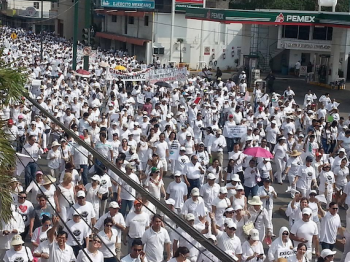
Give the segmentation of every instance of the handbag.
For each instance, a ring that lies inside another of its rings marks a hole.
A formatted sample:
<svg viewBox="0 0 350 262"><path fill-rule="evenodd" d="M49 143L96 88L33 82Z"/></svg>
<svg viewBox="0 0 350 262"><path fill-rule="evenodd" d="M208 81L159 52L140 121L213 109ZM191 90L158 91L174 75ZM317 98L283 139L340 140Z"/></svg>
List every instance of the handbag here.
<svg viewBox="0 0 350 262"><path fill-rule="evenodd" d="M28 262L37 262L38 260L36 257L36 261L34 257L33 260L30 260L30 259L27 248L26 246L23 246L26 252L28 258Z"/></svg>
<svg viewBox="0 0 350 262"><path fill-rule="evenodd" d="M250 231L255 228L255 224L262 211L263 210L261 210L256 218L254 222L251 222L253 221L244 224L243 227L243 231L246 236L249 236Z"/></svg>

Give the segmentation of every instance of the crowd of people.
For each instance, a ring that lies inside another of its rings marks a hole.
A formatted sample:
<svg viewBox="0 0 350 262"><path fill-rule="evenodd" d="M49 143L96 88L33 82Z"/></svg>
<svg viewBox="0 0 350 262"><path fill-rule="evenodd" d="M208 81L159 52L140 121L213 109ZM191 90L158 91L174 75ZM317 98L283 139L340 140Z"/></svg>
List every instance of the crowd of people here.
<svg viewBox="0 0 350 262"><path fill-rule="evenodd" d="M81 144L82 140L160 201L165 201L167 207L236 261L311 261L314 254L318 262L332 262L335 254L334 247L337 240L345 243L342 261L350 262L350 229L342 227L338 211L340 207L345 208L350 204L350 190L348 162L350 151L350 119L340 117L337 102L326 93L319 98L309 90L302 104L296 104L294 91L289 86L282 94L266 92L265 87L256 87L251 97L247 91L245 71L240 73L237 84L231 79L223 81L219 75L212 81L207 76L207 70L198 76L188 75L186 82L178 81L157 85L144 82L125 82L120 78L108 79L108 68L124 67L127 73L154 66L141 63L124 51L105 52L100 50L90 65L90 77L79 76L72 69L71 43L49 36L45 38L42 60L38 36L23 30L1 27L0 42L3 49L2 59L13 67L26 66L29 76L27 88L35 104L23 99L1 108L0 115L7 123L5 130L20 159L30 158L21 177L14 176L11 182L13 191L12 220L2 223L0 234L0 259L4 261L32 261L51 262L86 261L103 262L121 261L162 262L191 262L218 261L217 257L203 247L189 234L173 222L172 218L162 213L150 202L105 165ZM278 197L275 188L281 187L287 183L291 198L286 211L290 222L276 231L273 226L274 199ZM44 114L38 104L78 137L74 137ZM256 148L272 157L255 156L244 152ZM20 36L15 42L9 36L14 30ZM78 69L82 69L82 62L78 61ZM46 159L45 165L39 163L41 159ZM165 179L173 179L170 183L165 184Z"/></svg>

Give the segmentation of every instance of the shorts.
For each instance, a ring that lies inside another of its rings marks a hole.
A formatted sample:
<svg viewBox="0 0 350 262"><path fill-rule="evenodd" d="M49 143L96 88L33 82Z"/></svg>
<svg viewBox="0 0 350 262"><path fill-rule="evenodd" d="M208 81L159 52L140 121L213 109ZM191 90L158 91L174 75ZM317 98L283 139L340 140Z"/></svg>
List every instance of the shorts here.
<svg viewBox="0 0 350 262"><path fill-rule="evenodd" d="M168 168L168 161L165 159L160 159L161 163L162 161L163 166L162 169L163 167L163 172L164 172L168 171L167 166Z"/></svg>

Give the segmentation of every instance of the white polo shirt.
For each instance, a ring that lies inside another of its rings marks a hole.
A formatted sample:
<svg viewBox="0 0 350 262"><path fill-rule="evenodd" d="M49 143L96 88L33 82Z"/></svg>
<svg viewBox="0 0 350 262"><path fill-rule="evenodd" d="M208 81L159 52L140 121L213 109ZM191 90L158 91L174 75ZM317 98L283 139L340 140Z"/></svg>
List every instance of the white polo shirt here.
<svg viewBox="0 0 350 262"><path fill-rule="evenodd" d="M49 244L49 257L48 262L72 262L76 260L72 247L67 244L65 244L65 249L63 250L60 249L56 241L54 240L53 242Z"/></svg>
<svg viewBox="0 0 350 262"><path fill-rule="evenodd" d="M149 218L149 214L145 213L147 212L142 212L139 214L132 212L127 215L125 223L126 223L126 227L129 227L129 231L128 234L130 238L141 238L143 235L145 231L146 227L148 227L150 223Z"/></svg>
<svg viewBox="0 0 350 262"><path fill-rule="evenodd" d="M142 237L142 243L145 245L144 250L146 254L147 259L151 262L158 262L163 261L164 244L171 243L169 235L166 229L162 227L161 226L160 231L157 232L150 228L145 231Z"/></svg>
<svg viewBox="0 0 350 262"><path fill-rule="evenodd" d="M318 235L319 234L317 225L314 221L310 220L308 222L304 222L301 218L300 220L296 221L292 227L290 231L291 233L300 238L303 238L309 242L305 243L308 249L308 251L311 251L312 245L312 240L314 235ZM301 242L296 241L294 241L295 246L296 246Z"/></svg>
<svg viewBox="0 0 350 262"><path fill-rule="evenodd" d="M320 242L322 242L330 244L334 244L336 241L337 234L338 230L341 226L341 221L339 215L337 214L333 216L330 212L326 212L325 216L321 219L320 236Z"/></svg>

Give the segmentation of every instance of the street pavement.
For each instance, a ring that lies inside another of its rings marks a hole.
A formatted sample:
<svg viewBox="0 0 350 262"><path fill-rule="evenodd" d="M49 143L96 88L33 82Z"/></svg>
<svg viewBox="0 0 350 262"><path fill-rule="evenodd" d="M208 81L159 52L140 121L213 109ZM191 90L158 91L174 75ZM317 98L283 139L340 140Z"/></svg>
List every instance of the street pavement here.
<svg viewBox="0 0 350 262"><path fill-rule="evenodd" d="M282 94L285 89L290 86L296 95L295 99L298 104L302 104L305 95L309 89L319 97L323 94L327 92L331 93L331 98L335 98L340 104L339 108L342 116L346 117L350 111L350 90L333 90L317 86L310 85L303 80L298 78L294 79L281 79L277 77L276 81L274 86L275 92ZM287 184L285 183L282 185L276 184L272 184L276 191L278 195L277 199L274 200L274 208L273 217L274 233L277 237L280 227L285 226L289 227L287 218L279 212L280 208L286 205L291 201L290 194L285 192L287 189ZM38 162L43 171L48 174L46 155L44 155ZM345 226L345 210L341 209L339 211L342 221L343 226ZM340 250L336 249L337 253L334 260L335 262L340 260L342 253ZM165 188L173 180L168 176L164 178ZM127 251L125 246L122 244L122 254L125 255ZM224 162L224 168L227 164L227 153ZM26 243L29 243L29 239L27 239Z"/></svg>

